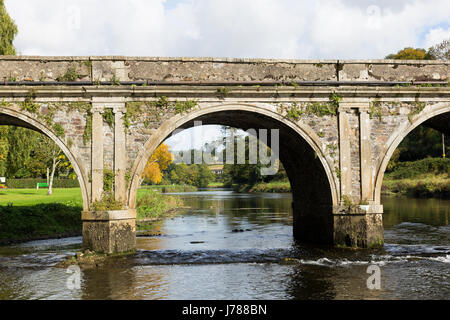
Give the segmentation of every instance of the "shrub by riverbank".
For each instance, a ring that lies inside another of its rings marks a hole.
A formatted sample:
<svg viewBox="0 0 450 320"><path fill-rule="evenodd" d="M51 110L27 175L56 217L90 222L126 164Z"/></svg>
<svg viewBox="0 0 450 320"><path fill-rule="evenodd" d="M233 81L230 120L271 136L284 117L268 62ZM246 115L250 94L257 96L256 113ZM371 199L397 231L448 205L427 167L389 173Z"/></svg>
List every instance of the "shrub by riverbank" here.
<svg viewBox="0 0 450 320"><path fill-rule="evenodd" d="M190 185L147 185L141 187L140 190L144 189L151 190L156 190L163 193L169 193L188 192L194 192L198 190L198 188L194 186Z"/></svg>
<svg viewBox="0 0 450 320"><path fill-rule="evenodd" d="M403 195L415 197L425 197L450 198L450 159L436 158L429 158L411 162L404 162L397 164L394 170L385 174L382 187L382 193L392 195Z"/></svg>
<svg viewBox="0 0 450 320"><path fill-rule="evenodd" d="M233 187L234 191L239 192L249 192L272 193L287 193L291 192L290 182L286 181L273 181L271 182L266 183L264 182L258 183L254 185L234 185Z"/></svg>
<svg viewBox="0 0 450 320"><path fill-rule="evenodd" d="M166 195L154 190L145 189L141 189L137 196L137 220L149 219L153 219L160 218L170 211L183 207L183 202L179 197L170 195Z"/></svg>
<svg viewBox="0 0 450 320"><path fill-rule="evenodd" d="M419 178L411 179L399 179L395 180L391 179L384 179L382 187L382 193L388 195L402 195L414 197L441 198L450 199L450 175L439 175L437 176L429 174Z"/></svg>

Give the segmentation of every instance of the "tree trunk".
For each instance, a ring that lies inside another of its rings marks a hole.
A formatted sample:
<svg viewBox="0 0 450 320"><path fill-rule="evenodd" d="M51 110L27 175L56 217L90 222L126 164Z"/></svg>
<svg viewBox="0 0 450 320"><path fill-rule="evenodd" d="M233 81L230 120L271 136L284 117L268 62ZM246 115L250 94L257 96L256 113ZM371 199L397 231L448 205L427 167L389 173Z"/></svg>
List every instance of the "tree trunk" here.
<svg viewBox="0 0 450 320"><path fill-rule="evenodd" d="M58 162L55 161L55 159L53 159L52 169L49 182L48 185L48 195L52 195L52 189L54 176Z"/></svg>

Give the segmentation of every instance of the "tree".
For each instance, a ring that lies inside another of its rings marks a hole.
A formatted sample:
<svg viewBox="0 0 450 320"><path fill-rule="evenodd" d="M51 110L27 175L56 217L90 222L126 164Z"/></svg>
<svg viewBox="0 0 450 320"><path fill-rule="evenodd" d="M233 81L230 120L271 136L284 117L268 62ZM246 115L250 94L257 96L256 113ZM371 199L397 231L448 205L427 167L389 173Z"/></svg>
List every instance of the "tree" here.
<svg viewBox="0 0 450 320"><path fill-rule="evenodd" d="M8 136L8 127L6 126L0 126L0 176L4 176L6 172L7 166L7 162L9 149Z"/></svg>
<svg viewBox="0 0 450 320"><path fill-rule="evenodd" d="M8 133L7 137L9 148L7 156L7 166L5 172L8 178L24 178L31 177L32 173L26 165L30 160L33 151L36 147L38 140L41 135L40 133L24 128L12 126L8 126Z"/></svg>
<svg viewBox="0 0 450 320"><path fill-rule="evenodd" d="M63 153L59 146L46 136L40 134L38 142L35 146L30 162L28 163L28 167L32 167L36 168L36 172L41 175L42 175L45 169L47 177L48 185L48 195L52 195L53 184L54 178L56 173L61 169L69 171L73 170L72 166ZM71 176L74 177L75 175Z"/></svg>
<svg viewBox="0 0 450 320"><path fill-rule="evenodd" d="M450 38L449 38L438 44L430 48L429 48L428 52L432 59L439 60L449 60L450 58Z"/></svg>
<svg viewBox="0 0 450 320"><path fill-rule="evenodd" d="M161 181L163 176L163 171L167 169L167 168L173 161L173 155L169 152L169 147L163 143L157 148L147 163L144 171L143 176L151 182L158 185Z"/></svg>
<svg viewBox="0 0 450 320"><path fill-rule="evenodd" d="M424 49L420 48L415 49L411 47L407 47L394 54L390 54L385 57L387 59L409 60L428 60L432 59L431 55Z"/></svg>
<svg viewBox="0 0 450 320"><path fill-rule="evenodd" d="M436 130L421 125L406 136L394 153L388 165L388 171L394 169L398 162L419 160L428 157L439 157L442 153L442 134ZM419 60L429 60L442 59L444 60L449 58L450 44L450 39L448 39L432 47L427 51L421 48L416 49L409 47L403 49L394 54L386 56L387 59L399 59L406 60L410 59Z"/></svg>
<svg viewBox="0 0 450 320"><path fill-rule="evenodd" d="M200 188L205 188L214 180L215 176L214 174L205 163L200 165L197 165L197 173L195 177L195 185Z"/></svg>
<svg viewBox="0 0 450 320"><path fill-rule="evenodd" d="M17 26L16 25L7 12L4 4L4 0L0 0L0 55L15 55L16 51L13 45L14 38L18 32Z"/></svg>

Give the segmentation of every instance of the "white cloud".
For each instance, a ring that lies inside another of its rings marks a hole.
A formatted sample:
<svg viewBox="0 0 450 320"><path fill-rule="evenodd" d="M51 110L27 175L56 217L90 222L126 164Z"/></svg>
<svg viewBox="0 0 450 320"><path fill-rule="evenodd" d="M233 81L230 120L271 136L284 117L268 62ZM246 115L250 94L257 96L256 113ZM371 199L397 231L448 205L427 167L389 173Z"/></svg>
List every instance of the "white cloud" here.
<svg viewBox="0 0 450 320"><path fill-rule="evenodd" d="M431 29L425 36L424 47L427 49L435 45L436 44L440 43L444 40L450 38L450 27L445 30L441 28L434 28L436 29Z"/></svg>
<svg viewBox="0 0 450 320"><path fill-rule="evenodd" d="M327 0L311 1L284 0L98 0L5 0L7 9L18 25L20 31L14 43L20 53L30 55L118 55L248 57L289 58L337 58L342 59L381 58L406 46L431 46L448 36L450 4L447 0L424 1L414 0L386 1Z"/></svg>

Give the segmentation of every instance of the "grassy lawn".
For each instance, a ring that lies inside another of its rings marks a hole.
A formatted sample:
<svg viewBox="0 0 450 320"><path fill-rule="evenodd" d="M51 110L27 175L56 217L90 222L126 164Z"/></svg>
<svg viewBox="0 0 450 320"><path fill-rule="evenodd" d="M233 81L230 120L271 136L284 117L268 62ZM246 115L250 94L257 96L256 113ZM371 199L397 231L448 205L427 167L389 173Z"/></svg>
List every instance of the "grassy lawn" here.
<svg viewBox="0 0 450 320"><path fill-rule="evenodd" d="M81 217L82 203L81 192L79 188L72 188L68 189L53 189L53 193L51 196L47 195L47 189L9 189L0 191L0 240L27 240L43 238L54 236L65 236L81 233Z"/></svg>
<svg viewBox="0 0 450 320"><path fill-rule="evenodd" d="M47 189L9 189L0 191L0 206L4 206L11 203L15 206L32 206L38 204L60 203L71 206L82 206L82 200L80 188L55 189L54 187L52 195L47 195Z"/></svg>
<svg viewBox="0 0 450 320"><path fill-rule="evenodd" d="M44 204L57 203L69 206L75 206L79 207L82 206L81 188L63 188L59 189L53 189L53 195L47 195L47 189L9 189L0 191L0 206L4 206L11 204L14 206L31 206L39 204ZM152 195L159 200L165 199L162 197L156 196L156 192L153 190L164 191L166 189L173 188L170 192L178 191L179 192L196 190L196 188L193 189L189 186L152 186L138 189L137 198L139 199L147 195Z"/></svg>
<svg viewBox="0 0 450 320"><path fill-rule="evenodd" d="M64 236L81 233L81 222L82 200L80 188L54 189L51 196L47 195L47 189L9 189L0 191L0 243L15 240L28 240L58 236ZM175 209L183 206L181 199L176 196L164 195L161 188L143 188L138 190L137 199L138 210L136 219L157 219L163 217Z"/></svg>

